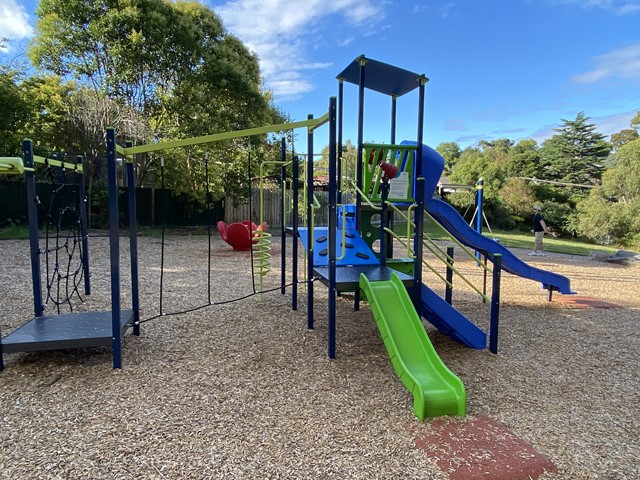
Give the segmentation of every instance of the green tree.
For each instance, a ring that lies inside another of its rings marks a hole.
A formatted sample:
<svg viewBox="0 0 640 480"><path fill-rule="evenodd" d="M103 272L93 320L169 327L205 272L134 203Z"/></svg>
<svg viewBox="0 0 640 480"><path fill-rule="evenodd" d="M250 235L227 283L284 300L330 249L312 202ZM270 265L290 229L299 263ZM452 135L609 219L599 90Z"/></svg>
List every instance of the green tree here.
<svg viewBox="0 0 640 480"><path fill-rule="evenodd" d="M509 149L507 161L504 166L505 175L507 178L512 177L519 177L540 178L541 174L541 155L536 141L532 139L527 139L519 142Z"/></svg>
<svg viewBox="0 0 640 480"><path fill-rule="evenodd" d="M575 120L562 120L563 126L555 130L559 133L543 143L541 151L545 168L542 172L544 179L556 180L562 182L587 185L595 185L599 184L604 164L611 147L604 139L604 135L596 132L596 125L588 123L589 118L582 112L577 114Z"/></svg>
<svg viewBox="0 0 640 480"><path fill-rule="evenodd" d="M478 147L467 147L461 154L459 159L456 164L455 169L450 178L454 183L471 185L475 185L480 178L484 178L484 191L485 197L489 202L498 198L498 192L502 185L505 177L503 167L507 158L506 145L511 141L507 140L501 140L496 143L484 142L480 142Z"/></svg>
<svg viewBox="0 0 640 480"><path fill-rule="evenodd" d="M611 135L611 144L613 151L617 151L620 147L627 143L631 142L639 137L638 131L634 129L624 129Z"/></svg>
<svg viewBox="0 0 640 480"><path fill-rule="evenodd" d="M272 107L270 94L261 90L262 83L257 58L236 38L225 31L218 15L198 2L174 2L166 0L98 0L92 3L81 0L41 0L37 11L36 33L28 53L37 68L75 79L82 90L74 105L75 124L82 127L84 140L94 152L102 140L89 141L87 135L102 135L108 125L118 128L122 141L128 139L143 143L249 128L282 120L282 115ZM241 151L247 140L238 140L196 148L164 152L167 163L166 186L187 194L201 195L204 188L204 150L208 152L211 164L217 166L211 176L217 184L212 190L221 194L242 195L238 188L247 189L248 179L241 185L228 179L240 177L233 172L246 171L246 166L219 165L241 161L245 157ZM159 155L136 156L137 171L151 174L159 163ZM87 115L81 111L86 107L95 108L95 112ZM265 141L264 137L252 141Z"/></svg>
<svg viewBox="0 0 640 480"><path fill-rule="evenodd" d="M594 240L600 240L610 237L636 248L640 248L640 139L636 139L622 146L616 153L617 161L615 167L606 171L602 178L602 186L591 191L588 197L577 204L577 214L573 217L572 222L578 233Z"/></svg>
<svg viewBox="0 0 640 480"><path fill-rule="evenodd" d="M5 155L11 154L20 155L22 151L22 140L27 137L34 139L36 153L45 154L53 150L78 152L78 138L73 129L68 116L71 99L75 87L72 83L63 81L56 75L33 75L29 77L21 72L0 67L0 151Z"/></svg>
<svg viewBox="0 0 640 480"><path fill-rule="evenodd" d="M342 169L343 177L348 177L355 181L355 174L357 155L357 149L348 138L342 148ZM329 166L329 148L328 145L322 149L320 158L314 162L314 166L318 171L322 171L322 174L327 174Z"/></svg>
<svg viewBox="0 0 640 480"><path fill-rule="evenodd" d="M65 82L58 75L32 75L22 83L25 98L29 108L30 116L24 127L24 135L33 139L37 153L45 154L51 151L63 151L71 153L79 153L84 151L80 138L76 129L74 128L69 114L75 87L74 82Z"/></svg>
<svg viewBox="0 0 640 480"><path fill-rule="evenodd" d="M500 197L506 206L510 214L518 220L522 222L526 218L530 217L532 206L537 203L534 190L526 180L519 178L509 178L499 192Z"/></svg>
<svg viewBox="0 0 640 480"><path fill-rule="evenodd" d="M455 142L443 142L436 147L436 151L443 157L445 161L444 174L447 175L451 173L454 170L456 162L458 161L461 155L462 151L459 145Z"/></svg>
<svg viewBox="0 0 640 480"><path fill-rule="evenodd" d="M19 73L14 70L10 70L4 66L0 66L0 155L7 156L21 155L22 149L21 142L24 135L24 127L29 117L30 109L19 81Z"/></svg>
<svg viewBox="0 0 640 480"><path fill-rule="evenodd" d="M616 166L608 170L603 177L602 189L605 195L618 198L623 201L634 201L640 199L640 139L637 139L622 146L616 154Z"/></svg>

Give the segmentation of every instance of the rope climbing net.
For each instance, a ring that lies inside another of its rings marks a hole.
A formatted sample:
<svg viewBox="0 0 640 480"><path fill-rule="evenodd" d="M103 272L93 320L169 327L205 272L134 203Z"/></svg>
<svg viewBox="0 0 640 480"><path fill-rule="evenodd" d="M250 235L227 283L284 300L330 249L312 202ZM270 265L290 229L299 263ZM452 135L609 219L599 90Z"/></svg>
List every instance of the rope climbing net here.
<svg viewBox="0 0 640 480"><path fill-rule="evenodd" d="M38 195L34 200L40 212L39 216L43 221L45 246L39 250L46 283L46 298L43 306L45 310L51 305L59 315L63 309L74 310L74 299L83 303L84 299L81 290L85 274L87 257L84 247L87 233L83 223L86 213L86 198L80 194L79 182L83 181L81 173L81 164L61 161L45 158L43 162L46 169L46 175L52 190L48 205L43 205Z"/></svg>

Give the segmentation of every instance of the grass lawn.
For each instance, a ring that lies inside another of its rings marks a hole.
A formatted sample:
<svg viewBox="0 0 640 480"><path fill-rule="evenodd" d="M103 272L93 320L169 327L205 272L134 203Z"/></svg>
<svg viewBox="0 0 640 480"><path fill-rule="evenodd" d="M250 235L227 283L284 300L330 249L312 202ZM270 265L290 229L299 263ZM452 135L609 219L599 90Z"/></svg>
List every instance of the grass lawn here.
<svg viewBox="0 0 640 480"><path fill-rule="evenodd" d="M593 244L584 240L574 239L555 238L547 236L544 242L545 251L588 256L594 252L604 254L614 254L619 248ZM533 249L534 239L533 234L517 231L502 231L494 230L492 234L487 231L482 232L489 238L496 239L503 245L510 248L514 248ZM431 222L425 222L425 233L438 240L446 240L448 237L446 233ZM406 230L401 227L396 227L395 232L405 232Z"/></svg>
<svg viewBox="0 0 640 480"><path fill-rule="evenodd" d="M547 237L545 241L545 251L589 256L592 252L606 254L614 254L618 248L598 245L575 239L566 239ZM533 234L516 231L494 231L493 235L486 230L484 235L494 239L498 239L501 244L507 247L533 249ZM0 240L7 239L29 239L28 227L22 225L12 225L0 228ZM425 222L425 233L437 240L446 240L448 236L431 222ZM160 236L160 229L145 228L139 233L149 236ZM406 225L396 224L393 229L402 236L406 235ZM201 229L194 229L189 233L198 233ZM201 233L206 234L206 228L202 227Z"/></svg>
<svg viewBox="0 0 640 480"><path fill-rule="evenodd" d="M0 227L0 240L17 239L29 239L29 232L27 227L23 225L8 225L10 226Z"/></svg>

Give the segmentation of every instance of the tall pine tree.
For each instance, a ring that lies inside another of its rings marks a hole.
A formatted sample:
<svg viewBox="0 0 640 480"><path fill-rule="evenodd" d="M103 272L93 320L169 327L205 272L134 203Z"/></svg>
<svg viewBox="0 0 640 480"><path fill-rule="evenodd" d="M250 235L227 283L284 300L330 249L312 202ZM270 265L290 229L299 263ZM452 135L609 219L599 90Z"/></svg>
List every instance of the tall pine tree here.
<svg viewBox="0 0 640 480"><path fill-rule="evenodd" d="M563 182L585 185L598 185L604 168L603 166L611 148L610 144L605 141L605 136L597 132L594 124L588 123L589 117L585 116L584 112L579 112L574 121L562 119L563 125L555 130L557 134L543 143L541 151L544 166L543 175L545 179L555 180Z"/></svg>

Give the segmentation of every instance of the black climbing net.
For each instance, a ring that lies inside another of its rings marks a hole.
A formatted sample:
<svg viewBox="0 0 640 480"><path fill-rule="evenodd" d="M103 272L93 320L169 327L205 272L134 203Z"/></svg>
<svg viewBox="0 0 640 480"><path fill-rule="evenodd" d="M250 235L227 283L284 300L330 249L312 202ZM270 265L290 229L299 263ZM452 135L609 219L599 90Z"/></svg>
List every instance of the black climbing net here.
<svg viewBox="0 0 640 480"><path fill-rule="evenodd" d="M59 315L63 309L74 310L74 299L84 302L81 290L84 278L87 260L83 242L87 234L83 218L85 214L86 198L80 195L80 182L84 179L79 172L77 163L56 161L57 166L53 165L48 157L44 162L47 177L52 189L49 204L44 206L36 196L36 200L44 226L45 246L39 252L44 269L46 282L46 296L44 304L45 311L51 305Z"/></svg>

